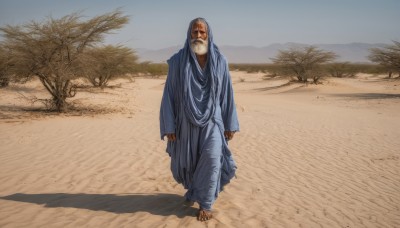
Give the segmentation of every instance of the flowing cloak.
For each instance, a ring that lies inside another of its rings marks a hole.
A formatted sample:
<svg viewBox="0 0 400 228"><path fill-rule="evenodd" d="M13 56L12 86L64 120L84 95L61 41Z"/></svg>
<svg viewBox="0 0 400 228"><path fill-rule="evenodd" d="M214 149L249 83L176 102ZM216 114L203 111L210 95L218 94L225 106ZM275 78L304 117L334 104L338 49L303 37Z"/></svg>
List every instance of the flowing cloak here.
<svg viewBox="0 0 400 228"><path fill-rule="evenodd" d="M171 169L174 179L188 190L186 194L187 199L198 202L202 208L210 209L222 188L235 176L236 166L224 135L224 131L239 131L239 125L234 101L233 90L227 62L225 58L219 51L217 47L213 42L211 28L207 23L208 40L209 42L206 67L201 69L193 52L190 47L191 27L196 18L190 24L185 45L182 49L168 60L169 69L162 99L160 111L160 128L161 140L168 133L175 133L177 138L175 142L168 141L166 150L171 158Z"/></svg>

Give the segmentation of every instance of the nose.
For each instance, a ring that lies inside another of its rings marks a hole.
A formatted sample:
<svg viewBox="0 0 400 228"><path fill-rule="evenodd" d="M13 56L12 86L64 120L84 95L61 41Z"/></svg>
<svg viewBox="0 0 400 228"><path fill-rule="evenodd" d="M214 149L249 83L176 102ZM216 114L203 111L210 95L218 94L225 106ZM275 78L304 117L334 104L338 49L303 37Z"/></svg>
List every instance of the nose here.
<svg viewBox="0 0 400 228"><path fill-rule="evenodd" d="M196 35L196 38L201 38L201 34L200 31L197 31L195 35Z"/></svg>

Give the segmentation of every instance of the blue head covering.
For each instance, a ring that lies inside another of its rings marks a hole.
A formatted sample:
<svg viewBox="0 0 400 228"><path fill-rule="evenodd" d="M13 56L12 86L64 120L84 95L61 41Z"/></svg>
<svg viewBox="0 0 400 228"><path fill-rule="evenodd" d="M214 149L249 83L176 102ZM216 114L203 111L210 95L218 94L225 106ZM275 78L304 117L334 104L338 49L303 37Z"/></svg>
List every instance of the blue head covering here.
<svg viewBox="0 0 400 228"><path fill-rule="evenodd" d="M187 118L195 125L201 127L205 126L214 114L216 102L216 90L218 85L217 80L218 62L222 58L218 48L213 41L213 36L211 28L204 18L196 18L190 22L187 34L187 38L184 47L181 51L180 60L180 72L182 83L181 88L183 88L181 96L183 99L184 110ZM206 66L203 70L198 63L196 55L191 48L191 32L193 24L198 21L200 21L206 24L207 28L208 49Z"/></svg>
<svg viewBox="0 0 400 228"><path fill-rule="evenodd" d="M214 44L212 31L211 28L208 23L204 18L199 17L194 19L190 22L189 27L187 31L187 38L184 47L185 51L189 51L192 59L196 59L196 54L192 51L191 46L191 34L192 28L194 23L199 21L205 24L207 28L208 49L207 56L207 62L214 63L216 62L216 57L219 57L220 53L218 47Z"/></svg>

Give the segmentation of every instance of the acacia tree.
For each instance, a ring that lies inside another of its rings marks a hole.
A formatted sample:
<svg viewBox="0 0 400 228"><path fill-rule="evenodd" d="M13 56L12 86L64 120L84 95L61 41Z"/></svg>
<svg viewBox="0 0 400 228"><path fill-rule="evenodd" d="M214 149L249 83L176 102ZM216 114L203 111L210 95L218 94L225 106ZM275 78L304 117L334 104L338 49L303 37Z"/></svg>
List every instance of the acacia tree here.
<svg viewBox="0 0 400 228"><path fill-rule="evenodd" d="M13 57L12 50L11 50L6 46L1 43L0 44L0 87L6 87L8 86L10 82L20 83L24 83L32 78L30 77L21 77L20 75L16 75L15 72L15 58Z"/></svg>
<svg viewBox="0 0 400 228"><path fill-rule="evenodd" d="M308 78L312 78L315 84L322 77L323 73L321 70L320 65L328 62L334 60L337 56L335 53L327 51L320 50L313 46L308 46L301 49L295 48L291 48L288 50L279 50L279 52L275 58L271 58L274 63L282 66L289 69L291 73L297 77L298 81L306 83L308 80Z"/></svg>
<svg viewBox="0 0 400 228"><path fill-rule="evenodd" d="M11 61L9 53L3 46L4 45L0 44L0 87L7 87L10 81L10 77L9 75L10 71L9 69L11 65Z"/></svg>
<svg viewBox="0 0 400 228"><path fill-rule="evenodd" d="M117 10L110 13L104 14L82 22L80 13L75 13L65 16L60 19L49 18L43 22L38 22L32 21L21 26L7 26L0 28L5 38L4 44L12 51L13 65L14 63L13 71L15 75L27 77L34 76L38 77L46 89L53 97L50 101L51 107L59 111L64 111L67 106L66 98L75 96L77 90L71 81L79 76L79 62L83 52L87 47L95 44L101 42L106 34L127 24L129 20L127 16L123 16L121 11Z"/></svg>
<svg viewBox="0 0 400 228"><path fill-rule="evenodd" d="M394 41L393 40L394 44L392 45L387 46L384 48L373 48L369 51L371 52L369 56L368 57L370 61L377 63L381 65L387 69L389 73L389 78L391 78L393 72L397 72L400 77L400 42Z"/></svg>
<svg viewBox="0 0 400 228"><path fill-rule="evenodd" d="M127 47L107 45L102 47L94 47L86 50L82 59L81 64L82 71L84 72L85 76L94 86L99 87L105 87L110 80L128 73L133 73L138 59L133 50Z"/></svg>

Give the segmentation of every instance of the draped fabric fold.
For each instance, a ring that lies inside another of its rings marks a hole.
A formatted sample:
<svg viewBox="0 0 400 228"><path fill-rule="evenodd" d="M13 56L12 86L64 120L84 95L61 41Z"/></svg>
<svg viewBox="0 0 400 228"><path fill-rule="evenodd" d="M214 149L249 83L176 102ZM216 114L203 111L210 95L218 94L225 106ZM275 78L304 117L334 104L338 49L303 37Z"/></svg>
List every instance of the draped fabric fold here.
<svg viewBox="0 0 400 228"><path fill-rule="evenodd" d="M162 99L160 111L160 132L162 140L167 133L176 133L177 141L167 143L167 151L171 158L171 170L175 180L187 189L186 198L199 203L202 208L210 209L222 188L235 176L236 166L224 135L224 131L239 131L239 125L233 95L232 85L227 62L219 51L218 47L214 44L211 29L207 22L203 19L207 26L209 44L208 49L206 66L203 70L197 62L196 56L190 48L191 36L191 29L195 19L190 23L185 46L168 60L169 70Z"/></svg>

